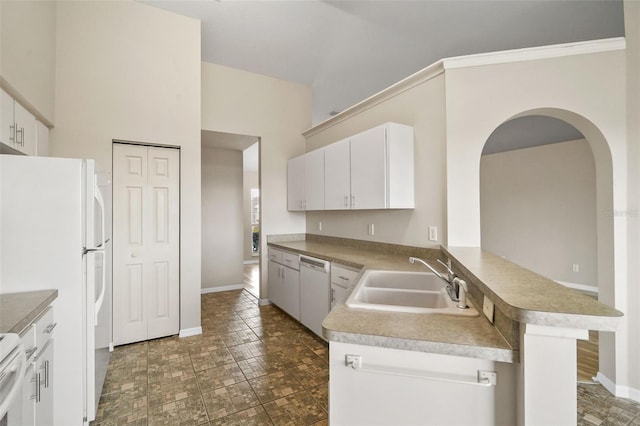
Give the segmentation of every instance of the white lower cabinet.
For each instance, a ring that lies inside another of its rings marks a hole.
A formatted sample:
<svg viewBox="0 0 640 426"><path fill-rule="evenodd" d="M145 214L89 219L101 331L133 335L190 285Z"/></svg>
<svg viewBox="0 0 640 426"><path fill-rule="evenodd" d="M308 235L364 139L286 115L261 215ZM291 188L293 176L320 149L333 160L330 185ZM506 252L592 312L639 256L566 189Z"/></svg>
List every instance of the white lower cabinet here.
<svg viewBox="0 0 640 426"><path fill-rule="evenodd" d="M300 321L300 288L297 255L269 248L269 259L282 259L279 261L270 260L268 266L268 276L269 300L297 320Z"/></svg>
<svg viewBox="0 0 640 426"><path fill-rule="evenodd" d="M27 364L22 389L22 397L21 406L22 410L20 422L20 425L35 425L35 401L37 394L37 387L36 362L32 361Z"/></svg>
<svg viewBox="0 0 640 426"><path fill-rule="evenodd" d="M513 364L471 358L335 342L330 341L329 424L334 425L510 425L516 424L515 369ZM480 373L491 375L495 372L495 384L486 384L478 379ZM347 361L355 360L361 364L355 369Z"/></svg>
<svg viewBox="0 0 640 426"><path fill-rule="evenodd" d="M354 286L357 278L360 274L359 270L354 269L344 266L338 264L332 263L331 268L331 287L330 308L333 309L335 305L345 302L349 294L349 289Z"/></svg>
<svg viewBox="0 0 640 426"><path fill-rule="evenodd" d="M54 397L53 391L54 369L54 344L53 331L56 325L54 321L52 308L49 308L32 324L21 334L23 345L27 351L28 363L23 382L22 405L22 418L20 422L20 426L44 425L53 425Z"/></svg>

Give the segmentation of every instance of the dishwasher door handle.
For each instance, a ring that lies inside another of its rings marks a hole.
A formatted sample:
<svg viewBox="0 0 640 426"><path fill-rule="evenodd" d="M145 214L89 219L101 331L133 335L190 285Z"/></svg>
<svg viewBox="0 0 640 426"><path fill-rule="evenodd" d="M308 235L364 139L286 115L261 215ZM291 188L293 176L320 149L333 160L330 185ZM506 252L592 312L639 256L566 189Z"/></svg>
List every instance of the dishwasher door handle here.
<svg viewBox="0 0 640 426"><path fill-rule="evenodd" d="M305 256L300 256L299 265L301 267L305 267L310 269L328 274L329 270L330 262Z"/></svg>

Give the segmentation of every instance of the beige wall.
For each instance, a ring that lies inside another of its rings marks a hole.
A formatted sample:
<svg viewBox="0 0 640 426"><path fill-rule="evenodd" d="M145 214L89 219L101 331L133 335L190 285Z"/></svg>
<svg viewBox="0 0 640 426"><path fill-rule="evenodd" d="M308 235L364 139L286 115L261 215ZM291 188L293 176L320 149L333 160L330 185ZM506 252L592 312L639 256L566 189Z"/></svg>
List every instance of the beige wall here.
<svg viewBox="0 0 640 426"><path fill-rule="evenodd" d="M377 105L311 136L307 140L307 149L311 150L334 142L386 122L396 122L413 126L414 130L415 179L415 210L329 211L307 212L307 233L427 247L436 247L446 242L445 179L445 122L444 75L441 74L384 102ZM428 241L428 226L438 226L438 242ZM375 236L367 235L370 222L374 224ZM318 230L318 222L322 222L322 231Z"/></svg>
<svg viewBox="0 0 640 426"><path fill-rule="evenodd" d="M181 223L180 227L181 263L180 281L181 331L200 327L201 247L200 98L200 24L197 20L177 15L133 1L64 1L57 5L56 76L56 126L51 133L51 156L90 158L96 159L98 171L112 172L112 139L118 139L181 147Z"/></svg>
<svg viewBox="0 0 640 426"><path fill-rule="evenodd" d="M304 152L304 139L300 134L311 125L311 87L204 62L202 66L202 129L222 132L256 136L260 137L260 179L262 194L261 231L261 247L266 247L266 236L271 234L294 233L305 232L305 220L304 213L289 213L286 208L286 169L287 159ZM260 298L267 299L267 267L261 269L261 283ZM261 250L261 264L266 266L266 250Z"/></svg>
<svg viewBox="0 0 640 426"><path fill-rule="evenodd" d="M53 124L55 116L54 111L56 48L56 1L0 1L0 75L2 79L2 85L6 87L7 91L23 104L42 121L49 125Z"/></svg>
<svg viewBox="0 0 640 426"><path fill-rule="evenodd" d="M242 284L243 280L243 197L243 158L242 151L216 148L207 148L203 146L202 153L202 289L213 289L217 287L234 286Z"/></svg>
<svg viewBox="0 0 640 426"><path fill-rule="evenodd" d="M627 297L628 286L627 267L629 261L636 262L627 253L627 216L616 213L627 211L627 165L625 55L624 49L606 52L460 68L448 69L446 81L447 101L447 214L449 245L479 246L481 242L479 184L480 153L491 132L508 119L524 114L547 115L564 120L578 129L588 140L595 159L597 184L598 282L600 300L626 313L622 325L614 340L611 334L601 333L600 373L603 381L608 381L628 390L631 383L638 390L638 378L629 377L629 360L638 359L637 342L631 342L628 325L637 307L637 300L631 306Z"/></svg>
<svg viewBox="0 0 640 426"><path fill-rule="evenodd" d="M482 156L480 163L480 207L482 248L554 280L577 285L591 287L592 291L597 291L596 187L594 158L586 140L578 140ZM579 264L579 272L572 271L572 264Z"/></svg>

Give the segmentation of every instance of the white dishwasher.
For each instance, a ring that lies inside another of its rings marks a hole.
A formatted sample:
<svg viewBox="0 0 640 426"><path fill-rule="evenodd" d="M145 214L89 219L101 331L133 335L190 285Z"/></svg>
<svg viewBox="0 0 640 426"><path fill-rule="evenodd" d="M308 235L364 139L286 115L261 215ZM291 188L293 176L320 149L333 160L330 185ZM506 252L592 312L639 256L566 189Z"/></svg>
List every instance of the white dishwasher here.
<svg viewBox="0 0 640 426"><path fill-rule="evenodd" d="M300 271L300 310L301 322L318 336L322 337L322 322L329 312L330 308L330 262L319 259L301 255L299 263Z"/></svg>

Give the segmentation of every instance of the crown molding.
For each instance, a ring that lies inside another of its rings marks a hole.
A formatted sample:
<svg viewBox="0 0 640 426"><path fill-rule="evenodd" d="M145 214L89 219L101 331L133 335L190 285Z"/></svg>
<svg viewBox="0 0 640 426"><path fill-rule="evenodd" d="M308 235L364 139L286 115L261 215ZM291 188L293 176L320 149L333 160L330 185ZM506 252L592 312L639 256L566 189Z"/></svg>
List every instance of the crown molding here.
<svg viewBox="0 0 640 426"><path fill-rule="evenodd" d="M415 73L360 102L348 108L336 115L303 132L302 135L307 138L325 130L349 118L354 116L398 95L419 85L435 77L444 73L444 69L442 61L438 61Z"/></svg>
<svg viewBox="0 0 640 426"><path fill-rule="evenodd" d="M336 115L301 133L304 137L308 138L400 94L444 73L446 69L451 69L516 62L553 58L621 50L626 49L626 41L624 37L613 38L526 48L486 53L447 58L438 61L360 102L348 108Z"/></svg>
<svg viewBox="0 0 640 426"><path fill-rule="evenodd" d="M570 56L606 52L610 51L623 50L626 48L626 41L624 37L560 44L493 52L447 58L442 60L445 70L478 66L535 60Z"/></svg>

